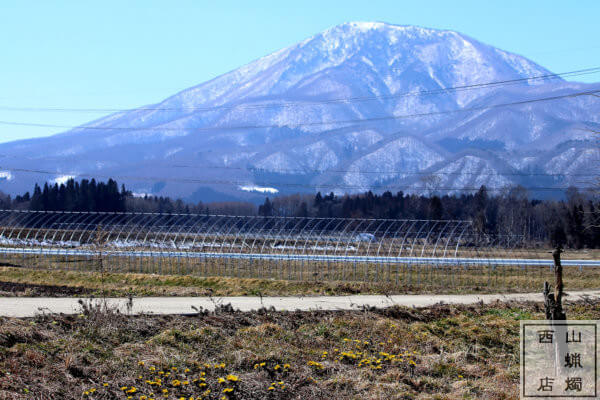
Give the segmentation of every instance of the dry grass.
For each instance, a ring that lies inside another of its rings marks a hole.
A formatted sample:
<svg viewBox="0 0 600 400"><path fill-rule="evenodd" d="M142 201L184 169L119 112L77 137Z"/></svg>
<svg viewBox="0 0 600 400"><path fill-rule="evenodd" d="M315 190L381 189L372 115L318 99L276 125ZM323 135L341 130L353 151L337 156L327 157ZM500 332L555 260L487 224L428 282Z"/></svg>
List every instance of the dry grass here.
<svg viewBox="0 0 600 400"><path fill-rule="evenodd" d="M266 310L253 313L241 313L225 308L215 314L201 313L196 316L127 316L86 304L80 316L44 315L31 319L0 319L0 398L13 399L39 398L48 399L138 399L142 398L169 399L189 398L264 399L328 398L343 399L497 399L518 398L518 379L519 319L542 318L541 308L535 304L498 304L490 306L438 306L425 309L396 308L347 312L278 312ZM574 319L600 319L600 304L568 304L567 315Z"/></svg>
<svg viewBox="0 0 600 400"><path fill-rule="evenodd" d="M0 296L84 296L104 294L111 296L125 296L129 295L140 296L241 296L312 295L336 295L380 293L393 293L395 288L391 285L351 282L317 282L240 278L187 276L181 275L162 275L131 273L105 273L53 270L5 267L0 267Z"/></svg>
<svg viewBox="0 0 600 400"><path fill-rule="evenodd" d="M105 294L111 296L231 296L333 295L368 294L451 293L467 293L537 291L541 289L544 281L553 281L553 273L548 267L517 267L503 268L481 267L466 269L462 267L448 268L427 268L402 271L403 280L387 279L382 275L381 281L343 281L317 277L307 280L266 279L176 274L172 275L162 274L111 272L103 273L66 270L8 267L0 267L0 296L81 296ZM600 288L600 270L595 268L564 267L565 285L571 290Z"/></svg>

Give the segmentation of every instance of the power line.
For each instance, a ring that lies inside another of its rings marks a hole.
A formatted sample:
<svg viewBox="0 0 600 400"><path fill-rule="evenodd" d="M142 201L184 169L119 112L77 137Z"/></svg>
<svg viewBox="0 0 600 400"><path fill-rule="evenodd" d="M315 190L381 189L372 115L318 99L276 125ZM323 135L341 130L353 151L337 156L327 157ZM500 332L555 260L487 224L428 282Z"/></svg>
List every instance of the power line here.
<svg viewBox="0 0 600 400"><path fill-rule="evenodd" d="M377 174L384 175L389 174L409 176L435 176L439 175L448 176L497 176L501 177L508 176L525 176L556 177L586 177L597 176L598 174L551 173L505 172L487 173L465 172L436 172L414 171L393 171L385 170L381 171L349 170L323 169L269 169L254 167L240 167L228 166L206 165L189 165L167 164L160 165L153 161L152 165L168 168L199 169L216 169L245 171L259 173L275 173L286 174L297 173L301 174L312 173L328 173L371 174ZM0 157L5 158L25 159L37 161L39 158L15 156L0 153ZM41 158L48 159L45 156Z"/></svg>
<svg viewBox="0 0 600 400"><path fill-rule="evenodd" d="M241 167L229 166L207 165L158 164L155 160L151 164L167 168L200 169L215 169L232 170L265 173L279 173L283 174L298 173L340 173L363 174L390 174L410 176L416 175L431 176L439 175L450 176L467 176L471 175L482 176L535 176L562 177L583 176L581 177L595 176L598 174L547 173L509 172L486 173L488 174L465 172L436 172L414 171L394 171L384 170L380 171L321 169L269 169L254 167ZM21 160L24 159L35 161L42 159L55 159L62 160L62 158L52 157L36 157L14 156L4 154L0 154L0 158L12 158Z"/></svg>
<svg viewBox="0 0 600 400"><path fill-rule="evenodd" d="M249 168L239 167L217 166L201 166L179 165L167 165L166 167L176 168L209 169L241 170L243 171L269 173L339 173L362 174L385 174L406 175L411 176L415 175L432 176L438 175L451 176L466 176L470 175L483 176L541 176L554 177L577 176L595 176L598 174L573 174L527 173L505 172L507 173L490 173L484 174L480 173L460 172L435 172L413 171L374 171L352 170L345 170L291 169L280 169L274 170L250 167Z"/></svg>
<svg viewBox="0 0 600 400"><path fill-rule="evenodd" d="M429 95L450 93L485 88L512 85L523 82L555 79L563 77L570 77L597 73L600 72L600 66L590 68L566 72L541 75L513 79L466 85L445 88L407 92L397 94L370 96L338 98L325 100L313 101L273 103L265 104L247 104L212 106L213 107L143 107L131 109L113 108L77 108L55 107L22 107L0 106L0 110L7 111L30 112L80 112L93 113L137 111L180 111L205 112L235 109L244 110L292 107L342 103L361 102L367 101L395 99L404 97Z"/></svg>
<svg viewBox="0 0 600 400"><path fill-rule="evenodd" d="M289 127L301 127L346 124L357 124L367 122L377 122L402 119L418 118L425 117L475 111L482 111L499 108L520 105L584 96L591 96L600 97L596 95L600 90L593 90L548 97L517 101L486 106L478 106L452 110L400 115L391 115L379 117L333 121L327 121L300 123L294 123L286 125L277 124L265 125L218 126L194 128L189 130L189 132L223 131L237 130L263 129ZM166 132L170 131L179 132L185 132L185 129L177 128L161 128L157 127L147 128L110 127L94 126L83 126L61 125L7 121L0 121L2 125L69 129L86 130L95 130L104 131L108 130L117 131L149 131Z"/></svg>
<svg viewBox="0 0 600 400"><path fill-rule="evenodd" d="M594 130L593 129L577 128L578 130L585 131L593 133L600 134L600 131Z"/></svg>
<svg viewBox="0 0 600 400"><path fill-rule="evenodd" d="M447 187L413 187L410 185L369 185L367 186L359 185L316 184L312 185L302 183L268 182L255 182L223 180L206 180L189 178L155 177L148 176L144 177L140 176L112 175L112 176L96 174L79 173L75 175L78 177L128 180L140 181L186 183L215 185L244 186L258 186L263 187L276 186L295 187L315 189L325 188L338 189L374 190L389 189L403 189L411 191L474 191L479 190L479 187L465 187L461 188ZM13 172L33 173L49 175L69 175L52 171L17 168L8 168L0 166L1 169ZM534 191L564 191L569 187L524 187L524 189ZM505 187L494 188L490 187L487 191L498 191L505 190Z"/></svg>

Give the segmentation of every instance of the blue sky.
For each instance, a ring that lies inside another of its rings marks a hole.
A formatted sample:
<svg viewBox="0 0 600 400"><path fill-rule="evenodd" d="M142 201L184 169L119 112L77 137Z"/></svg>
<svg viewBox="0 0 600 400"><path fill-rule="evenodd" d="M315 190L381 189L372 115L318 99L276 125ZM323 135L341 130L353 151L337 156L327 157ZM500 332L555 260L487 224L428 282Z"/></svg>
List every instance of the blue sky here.
<svg viewBox="0 0 600 400"><path fill-rule="evenodd" d="M523 55L554 72L560 72L600 66L600 26L597 19L600 14L600 0L557 1L545 0L462 1L344 0L300 1L166 1L104 0L100 2L84 1L53 1L1 0L0 8L0 107L131 108L156 102L181 90L212 78L340 23L350 21L379 21L456 30L496 47ZM97 113L4 111L0 109L0 121L18 121L67 125L77 125L103 116ZM0 126L0 142L54 134L61 129ZM600 75L589 75L578 80L590 82L600 81Z"/></svg>

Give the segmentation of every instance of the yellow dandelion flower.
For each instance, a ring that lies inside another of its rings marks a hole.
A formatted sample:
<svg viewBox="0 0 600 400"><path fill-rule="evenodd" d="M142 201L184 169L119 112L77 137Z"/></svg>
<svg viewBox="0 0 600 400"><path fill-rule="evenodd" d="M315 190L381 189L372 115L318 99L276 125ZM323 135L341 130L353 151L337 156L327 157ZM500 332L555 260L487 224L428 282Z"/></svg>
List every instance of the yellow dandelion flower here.
<svg viewBox="0 0 600 400"><path fill-rule="evenodd" d="M222 384L226 382L226 380L224 378L220 377L218 379L218 383Z"/></svg>
<svg viewBox="0 0 600 400"><path fill-rule="evenodd" d="M110 385L107 383L103 383L104 388L105 387L108 387Z"/></svg>
<svg viewBox="0 0 600 400"><path fill-rule="evenodd" d="M229 374L226 378L228 381L235 382L239 381L239 377L235 375Z"/></svg>
<svg viewBox="0 0 600 400"><path fill-rule="evenodd" d="M232 388L227 388L223 389L223 391L224 393L228 393L233 392L234 389Z"/></svg>
<svg viewBox="0 0 600 400"><path fill-rule="evenodd" d="M269 386L267 390L271 391L276 389L272 386Z"/></svg>

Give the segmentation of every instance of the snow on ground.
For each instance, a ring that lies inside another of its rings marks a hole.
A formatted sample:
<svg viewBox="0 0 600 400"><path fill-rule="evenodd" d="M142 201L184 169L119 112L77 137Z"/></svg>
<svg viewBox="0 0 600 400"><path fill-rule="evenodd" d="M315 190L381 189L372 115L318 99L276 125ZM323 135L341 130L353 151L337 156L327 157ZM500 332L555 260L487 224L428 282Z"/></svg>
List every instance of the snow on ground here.
<svg viewBox="0 0 600 400"><path fill-rule="evenodd" d="M14 177L10 171L0 171L0 180L5 180L10 181L10 180L14 179Z"/></svg>
<svg viewBox="0 0 600 400"><path fill-rule="evenodd" d="M244 186L239 186L240 189L244 191L251 192L269 193L274 194L279 192L279 190L275 188L269 187L262 187L254 185L246 185Z"/></svg>
<svg viewBox="0 0 600 400"><path fill-rule="evenodd" d="M51 181L53 183L55 183L59 185L64 184L70 179L73 179L77 176L73 175L61 175Z"/></svg>
<svg viewBox="0 0 600 400"><path fill-rule="evenodd" d="M154 195L152 193L140 192L132 192L132 196L134 197L143 198L147 196L149 196L150 197Z"/></svg>

